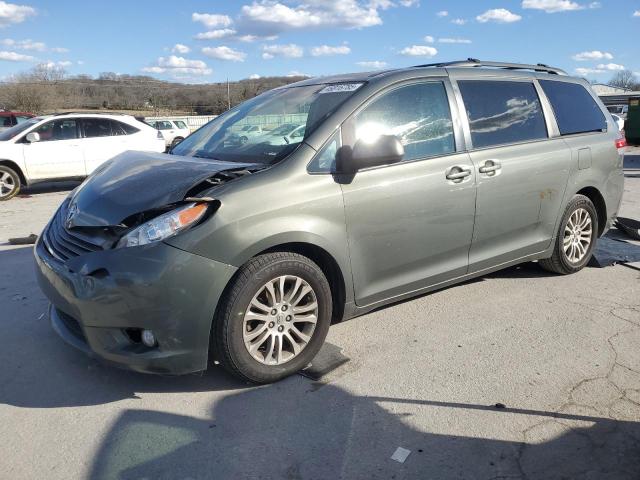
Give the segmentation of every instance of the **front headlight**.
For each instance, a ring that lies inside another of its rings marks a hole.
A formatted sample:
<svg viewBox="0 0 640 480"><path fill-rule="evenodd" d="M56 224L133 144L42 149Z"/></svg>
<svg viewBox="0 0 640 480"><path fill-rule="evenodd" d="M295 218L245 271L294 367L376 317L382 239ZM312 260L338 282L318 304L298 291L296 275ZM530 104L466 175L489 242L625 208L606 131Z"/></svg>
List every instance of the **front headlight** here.
<svg viewBox="0 0 640 480"><path fill-rule="evenodd" d="M204 215L207 209L207 203L190 203L156 217L137 227L121 238L115 248L129 247L143 245L163 240L197 223Z"/></svg>

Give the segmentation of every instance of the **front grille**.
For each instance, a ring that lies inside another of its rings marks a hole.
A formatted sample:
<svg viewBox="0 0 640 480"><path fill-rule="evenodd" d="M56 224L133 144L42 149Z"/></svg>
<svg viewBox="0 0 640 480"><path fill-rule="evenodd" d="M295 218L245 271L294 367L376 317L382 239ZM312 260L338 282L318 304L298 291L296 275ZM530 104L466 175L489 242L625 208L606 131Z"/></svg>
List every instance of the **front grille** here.
<svg viewBox="0 0 640 480"><path fill-rule="evenodd" d="M84 254L102 250L101 246L91 243L88 239L68 230L64 226L64 220L67 209L65 205L56 212L56 213L49 226L43 236L45 245L50 254L59 260L64 261Z"/></svg>
<svg viewBox="0 0 640 480"><path fill-rule="evenodd" d="M57 309L56 310L58 316L70 333L71 333L77 338L83 341L87 341L86 340L83 329L80 324L76 319Z"/></svg>

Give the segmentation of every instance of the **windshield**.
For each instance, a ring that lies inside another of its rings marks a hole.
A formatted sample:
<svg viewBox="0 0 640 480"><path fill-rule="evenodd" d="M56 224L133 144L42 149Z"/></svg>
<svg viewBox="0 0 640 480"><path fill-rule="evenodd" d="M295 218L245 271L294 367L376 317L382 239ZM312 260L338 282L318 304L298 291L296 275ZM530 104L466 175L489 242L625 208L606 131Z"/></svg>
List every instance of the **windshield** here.
<svg viewBox="0 0 640 480"><path fill-rule="evenodd" d="M185 139L172 150L172 154L244 163L255 163L274 164L281 160L297 148L302 141L330 114L362 85L361 83L301 86L272 90L243 103L213 120ZM301 135L291 139L283 136L301 126L305 127L305 136Z"/></svg>
<svg viewBox="0 0 640 480"><path fill-rule="evenodd" d="M12 139L24 131L28 129L42 120L42 118L32 118L1 132L0 135L0 141L6 141Z"/></svg>

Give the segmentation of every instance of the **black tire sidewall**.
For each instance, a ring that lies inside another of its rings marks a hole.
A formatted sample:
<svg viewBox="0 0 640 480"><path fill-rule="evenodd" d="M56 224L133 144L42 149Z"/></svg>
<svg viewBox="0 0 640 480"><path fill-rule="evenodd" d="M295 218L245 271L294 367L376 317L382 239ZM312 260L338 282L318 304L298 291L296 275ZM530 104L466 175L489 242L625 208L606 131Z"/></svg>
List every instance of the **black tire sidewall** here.
<svg viewBox="0 0 640 480"><path fill-rule="evenodd" d="M331 320L332 308L332 301L330 289L327 280L318 266L314 262L295 259L284 259L271 262L254 272L240 288L240 292L235 298L228 311L228 317L221 320L226 323L226 336L223 340L235 369L239 370L244 377L256 383L266 383L275 381L290 375L305 367L310 362L320 349L327 335ZM282 365L263 365L251 356L244 345L243 334L243 319L245 311L253 297L262 286L269 280L286 274L299 276L309 283L315 292L319 308L317 324L310 342L297 357Z"/></svg>
<svg viewBox="0 0 640 480"><path fill-rule="evenodd" d="M12 169L3 165L0 165L0 173L8 173L13 178L15 187L7 196L0 197L0 201L5 201L10 199L14 197L19 193L21 185L20 178L16 172Z"/></svg>
<svg viewBox="0 0 640 480"><path fill-rule="evenodd" d="M598 216L595 207L589 198L580 194L574 198L565 211L559 229L557 241L557 247L560 261L564 269L568 272L577 272L587 265L590 259L598 237ZM587 253L580 262L576 263L571 262L567 257L563 247L564 234L564 230L571 214L579 208L584 208L590 215L592 223L592 230L591 241Z"/></svg>

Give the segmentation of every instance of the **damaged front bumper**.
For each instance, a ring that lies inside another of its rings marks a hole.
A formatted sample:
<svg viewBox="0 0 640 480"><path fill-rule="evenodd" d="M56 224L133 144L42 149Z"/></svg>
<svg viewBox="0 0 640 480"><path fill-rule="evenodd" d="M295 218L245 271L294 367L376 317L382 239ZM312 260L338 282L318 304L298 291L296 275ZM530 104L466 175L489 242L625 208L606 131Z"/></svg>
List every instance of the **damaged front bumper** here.
<svg viewBox="0 0 640 480"><path fill-rule="evenodd" d="M35 245L36 272L38 283L51 304L49 315L53 328L65 341L92 356L135 371L165 374L184 374L207 369L208 361L210 332L216 306L226 285L236 271L235 267L186 252L161 242L143 246L92 252L62 261L46 249L42 236ZM147 348L134 333L144 329L152 330L157 340L157 346Z"/></svg>

